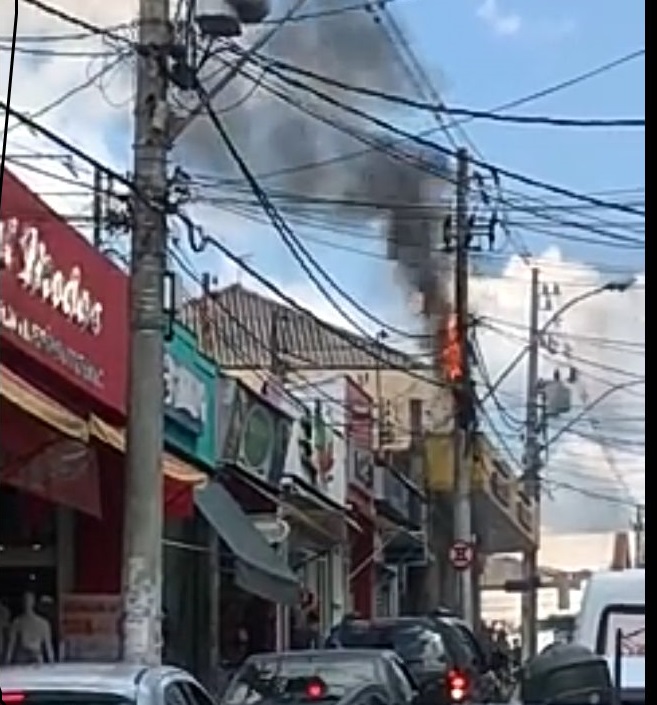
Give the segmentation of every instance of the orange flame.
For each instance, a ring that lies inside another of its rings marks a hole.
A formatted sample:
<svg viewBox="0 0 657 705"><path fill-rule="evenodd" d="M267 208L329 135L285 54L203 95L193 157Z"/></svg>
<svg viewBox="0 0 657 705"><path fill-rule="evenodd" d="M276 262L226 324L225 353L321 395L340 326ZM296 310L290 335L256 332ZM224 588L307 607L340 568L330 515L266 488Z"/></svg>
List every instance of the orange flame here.
<svg viewBox="0 0 657 705"><path fill-rule="evenodd" d="M446 379L452 382L458 381L462 376L463 370L461 356L461 347L459 338L458 321L456 314L452 313L448 319L444 339L444 343L440 352L442 370ZM439 341L441 336L439 335Z"/></svg>

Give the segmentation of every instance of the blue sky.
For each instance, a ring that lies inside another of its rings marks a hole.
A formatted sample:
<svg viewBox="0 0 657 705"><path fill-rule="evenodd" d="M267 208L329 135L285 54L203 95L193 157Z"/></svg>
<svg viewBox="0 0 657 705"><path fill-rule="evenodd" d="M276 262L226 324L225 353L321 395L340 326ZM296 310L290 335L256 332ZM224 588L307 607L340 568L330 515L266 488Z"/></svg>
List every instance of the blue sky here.
<svg viewBox="0 0 657 705"><path fill-rule="evenodd" d="M403 25L410 43L449 106L489 109L551 86L644 46L644 4L636 0L570 0L392 0L388 9ZM466 126L468 135L491 163L583 193L643 187L645 179L644 132L525 127L475 121ZM373 312L405 329L412 325L402 288L396 284L392 265L385 261L383 239L367 227L350 225L348 234L335 232L335 222L325 229L294 227L321 264L345 290ZM131 170L131 72L126 71L76 95L41 117L41 122L123 172ZM250 264L316 313L336 322L340 319L290 257L270 226L239 218L216 206L195 210L209 232L219 236L238 254L251 254ZM574 117L636 117L645 115L644 63L641 59L513 112ZM565 238L557 240L519 228L514 231L536 255L550 254L542 264L545 280L562 283L563 300L620 271L643 271L643 252L587 246L568 241L569 231L558 231ZM641 288L628 297L599 299L569 316L563 325L571 333L634 341L634 357L578 341L576 353L598 364L630 367L633 374L644 374L645 290ZM473 283L473 306L506 322L507 340L493 336L481 343L493 377L526 341L528 267L508 259L511 249L491 259L501 278ZM13 105L30 113L85 82L101 61L59 56L37 59L22 55L15 79ZM58 0L58 5L95 23L111 25L131 18L135 3L93 5L82 0ZM582 473L606 465L597 445L579 442L565 459L554 454L552 465L568 468L580 456ZM236 280L236 270L216 255L193 257L196 270L216 273L222 286ZM614 412L642 415L645 401L618 394L602 412L608 433ZM68 28L35 12L22 14L21 33L65 32ZM619 379L588 365L588 394L593 396ZM503 400L521 415L522 367L503 392ZM53 147L20 130L12 134L11 150L27 148L51 152ZM62 184L24 172L24 177L41 193L62 190ZM61 212L71 214L89 203L72 197L50 199ZM617 461L627 469L632 462L643 485L642 452L631 459L620 453ZM526 192L526 188L505 179L504 191ZM350 254L334 245L366 250L371 256ZM573 514L581 513L582 494L574 493ZM432 127L431 121L414 119L405 125ZM643 426L627 432L633 439L643 438ZM554 203L564 200L544 192L540 196ZM0 26L6 34L7 23L0 7ZM54 47L80 50L78 42ZM593 269L581 268L581 262L601 265ZM330 242L332 247L317 245L317 238ZM608 213L596 213L603 218L622 218ZM542 374L551 374L552 364L546 364Z"/></svg>
<svg viewBox="0 0 657 705"><path fill-rule="evenodd" d="M448 104L485 109L519 98L584 72L643 46L644 6L639 0L584 2L494 0L395 0L388 8L402 22L410 42ZM491 163L588 194L644 185L644 135L642 131L528 127L475 121L466 126L467 133ZM644 61L640 59L517 110L525 113L579 117L644 116ZM379 309L381 276L389 277L389 267L372 258L345 257L345 253L309 243L312 250L344 287L369 306ZM568 242L519 230L519 234L533 253L540 254L551 244L557 244L566 259L603 264L613 268L643 269L643 253ZM304 276L278 243L272 231L252 225L240 229L238 250L255 254L252 263L265 268L268 273L286 281ZM381 244L346 237L341 244L383 252ZM515 191L527 191L523 186L507 180L504 188ZM599 217L620 219L624 216L608 212ZM553 201L559 197L546 193L536 194ZM315 230L311 236L323 237Z"/></svg>

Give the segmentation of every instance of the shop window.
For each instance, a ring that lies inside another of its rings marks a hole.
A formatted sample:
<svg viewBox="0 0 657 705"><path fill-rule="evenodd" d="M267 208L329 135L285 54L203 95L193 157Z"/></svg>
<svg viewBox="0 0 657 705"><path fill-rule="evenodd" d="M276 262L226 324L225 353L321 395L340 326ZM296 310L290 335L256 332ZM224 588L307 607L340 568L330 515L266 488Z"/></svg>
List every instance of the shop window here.
<svg viewBox="0 0 657 705"><path fill-rule="evenodd" d="M0 494L0 544L16 548L32 546L53 546L55 542L56 528L55 509L54 505L40 498L2 483Z"/></svg>
<svg viewBox="0 0 657 705"><path fill-rule="evenodd" d="M163 568L163 618L164 658L166 662L197 673L203 673L207 669L209 649L207 635L207 628L209 617L209 557L207 551L207 537L203 527L194 519L167 519L165 525Z"/></svg>

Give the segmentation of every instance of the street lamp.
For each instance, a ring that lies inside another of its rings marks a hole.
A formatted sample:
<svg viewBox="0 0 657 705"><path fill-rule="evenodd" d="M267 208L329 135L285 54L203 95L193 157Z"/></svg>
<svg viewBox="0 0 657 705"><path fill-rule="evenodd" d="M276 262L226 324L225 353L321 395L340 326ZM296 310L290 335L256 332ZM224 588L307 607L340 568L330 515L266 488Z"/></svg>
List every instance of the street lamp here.
<svg viewBox="0 0 657 705"><path fill-rule="evenodd" d="M557 311L552 314L537 332L540 340L553 324L561 318L565 313L581 303L606 292L624 293L636 283L636 277L626 278L626 279L609 281L597 287L587 290L571 299L562 305ZM494 395L501 385L522 360L529 350L529 343L512 360L498 377L494 385L488 391L480 403L484 403L493 395Z"/></svg>

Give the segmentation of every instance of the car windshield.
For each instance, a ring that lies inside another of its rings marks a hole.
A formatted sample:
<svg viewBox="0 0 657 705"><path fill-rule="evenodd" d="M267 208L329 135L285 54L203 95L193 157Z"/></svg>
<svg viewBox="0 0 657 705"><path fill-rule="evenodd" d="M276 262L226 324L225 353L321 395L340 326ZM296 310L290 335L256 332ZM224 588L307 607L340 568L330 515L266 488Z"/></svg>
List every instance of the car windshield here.
<svg viewBox="0 0 657 705"><path fill-rule="evenodd" d="M422 622L353 622L342 627L339 633L339 641L342 646L348 648L370 648L394 650L403 660L409 662L426 660L428 653L434 658L438 658L445 653L441 637L427 628Z"/></svg>
<svg viewBox="0 0 657 705"><path fill-rule="evenodd" d="M375 659L342 657L332 653L331 656L304 655L262 659L254 658L249 659L232 681L223 699L224 704L237 705L248 705L274 699L278 696L292 695L297 691L296 684L306 679L319 678L326 686L326 693L322 700L336 700L342 697L350 690L367 682L377 682L377 668Z"/></svg>

